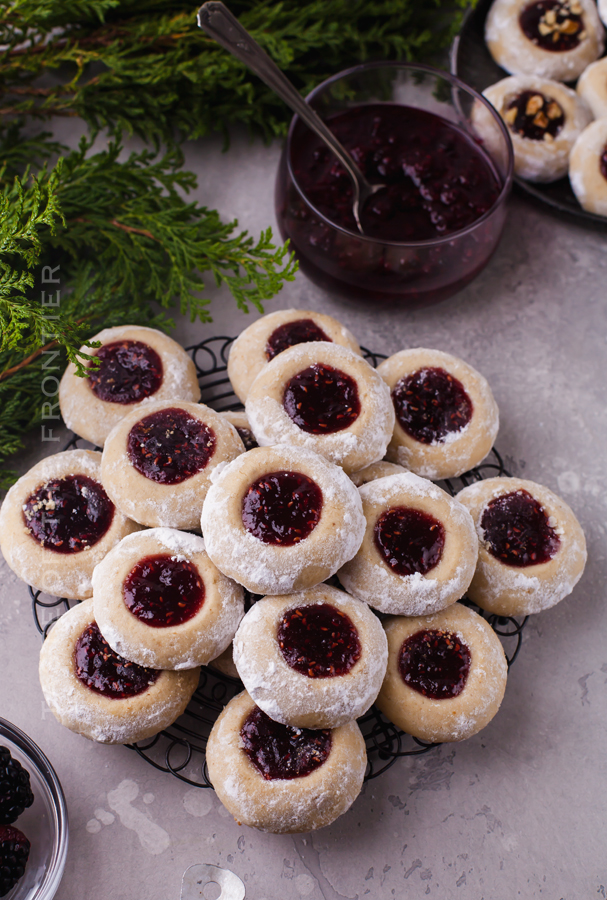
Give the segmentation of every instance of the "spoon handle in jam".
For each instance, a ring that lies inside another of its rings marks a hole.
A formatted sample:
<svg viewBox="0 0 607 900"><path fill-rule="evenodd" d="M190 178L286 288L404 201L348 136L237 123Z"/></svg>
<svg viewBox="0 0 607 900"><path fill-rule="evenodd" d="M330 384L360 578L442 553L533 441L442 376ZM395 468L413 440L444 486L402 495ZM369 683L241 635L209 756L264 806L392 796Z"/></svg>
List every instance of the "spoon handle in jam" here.
<svg viewBox="0 0 607 900"><path fill-rule="evenodd" d="M261 78L329 147L349 174L354 186L353 211L360 230L358 208L374 190L367 182L356 163L320 117L305 101L301 95L272 60L220 0L210 0L202 5L198 12L198 26Z"/></svg>

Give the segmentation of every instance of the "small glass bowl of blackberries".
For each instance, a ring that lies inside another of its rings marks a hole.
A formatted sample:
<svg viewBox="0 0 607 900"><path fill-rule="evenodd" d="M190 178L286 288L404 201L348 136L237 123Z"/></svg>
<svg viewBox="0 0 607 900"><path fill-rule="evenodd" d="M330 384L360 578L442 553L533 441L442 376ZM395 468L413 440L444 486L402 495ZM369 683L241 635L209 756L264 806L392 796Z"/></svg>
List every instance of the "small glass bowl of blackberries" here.
<svg viewBox="0 0 607 900"><path fill-rule="evenodd" d="M9 900L50 900L57 890L64 868L68 839L67 813L62 789L56 774L47 758L31 739L8 721L0 718L0 897Z"/></svg>

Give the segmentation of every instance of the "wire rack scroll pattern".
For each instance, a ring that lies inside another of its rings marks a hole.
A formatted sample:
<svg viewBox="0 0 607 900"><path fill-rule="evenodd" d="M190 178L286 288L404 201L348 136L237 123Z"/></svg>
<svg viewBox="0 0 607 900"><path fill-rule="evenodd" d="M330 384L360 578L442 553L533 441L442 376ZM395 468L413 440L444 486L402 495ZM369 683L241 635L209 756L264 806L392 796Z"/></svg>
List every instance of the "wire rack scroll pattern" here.
<svg viewBox="0 0 607 900"><path fill-rule="evenodd" d="M243 689L241 682L210 667L202 667L199 685L184 714L170 727L147 741L128 746L155 768L171 774L190 785L203 788L211 787L206 766L206 743L212 726L225 705ZM368 760L366 780L377 777L393 765L400 757L426 754L438 745L425 743L404 733L390 722L374 705L358 722L366 741ZM234 337L216 336L188 348L196 366L202 392L201 401L221 412L243 408L231 388L227 373L227 356ZM523 630L527 619L504 618L485 613L464 598L463 602L475 609L488 620L502 641L509 667L515 661L521 646ZM56 620L78 601L48 597L30 587L34 622L43 639ZM452 496L470 483L489 477L508 474L500 454L493 449L488 461L457 478L444 481L442 485ZM374 366L386 356L363 348L364 357ZM74 436L65 449L70 449L85 444Z"/></svg>

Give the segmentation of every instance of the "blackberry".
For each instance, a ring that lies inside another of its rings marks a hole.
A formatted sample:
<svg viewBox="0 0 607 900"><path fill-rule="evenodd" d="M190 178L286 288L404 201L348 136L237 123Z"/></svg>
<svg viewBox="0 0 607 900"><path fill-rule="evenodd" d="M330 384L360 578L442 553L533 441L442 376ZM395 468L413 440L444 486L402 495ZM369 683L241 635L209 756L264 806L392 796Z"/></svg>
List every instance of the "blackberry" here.
<svg viewBox="0 0 607 900"><path fill-rule="evenodd" d="M24 810L32 805L34 798L30 785L30 778L29 774L18 761L13 759L8 748L0 745L0 825L10 825L22 814Z"/></svg>
<svg viewBox="0 0 607 900"><path fill-rule="evenodd" d="M13 887L24 874L30 851L30 843L26 836L19 830L10 826L0 826L0 897L4 897Z"/></svg>

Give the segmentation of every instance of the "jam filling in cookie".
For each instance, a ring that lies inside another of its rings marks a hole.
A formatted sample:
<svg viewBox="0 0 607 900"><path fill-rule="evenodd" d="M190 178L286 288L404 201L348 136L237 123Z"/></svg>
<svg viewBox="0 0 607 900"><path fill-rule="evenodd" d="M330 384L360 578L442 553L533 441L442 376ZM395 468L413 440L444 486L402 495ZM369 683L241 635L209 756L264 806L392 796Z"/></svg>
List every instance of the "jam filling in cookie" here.
<svg viewBox="0 0 607 900"><path fill-rule="evenodd" d="M147 478L157 483L172 485L179 484L205 468L214 453L216 442L215 434L207 425L180 408L167 408L151 414L138 421L130 431L127 441L127 450L129 459L134 468Z"/></svg>
<svg viewBox="0 0 607 900"><path fill-rule="evenodd" d="M425 367L399 380L392 392L392 397L397 420L405 432L420 443L429 444L443 441L448 434L462 430L470 422L473 411L473 403L461 382L441 367Z"/></svg>
<svg viewBox="0 0 607 900"><path fill-rule="evenodd" d="M424 575L437 565L441 558L445 542L445 532L443 526L436 518L422 511L405 507L394 507L381 514L375 525L374 538L376 547L389 568L399 575L408 576L417 572Z"/></svg>
<svg viewBox="0 0 607 900"><path fill-rule="evenodd" d="M301 319L286 323L276 328L269 337L266 346L266 356L268 361L290 347L302 343L321 341L332 342L330 337L311 319Z"/></svg>
<svg viewBox="0 0 607 900"><path fill-rule="evenodd" d="M264 543L276 545L290 546L303 540L309 536L320 520L323 502L323 496L320 487L310 478L302 473L285 471L279 471L266 474L249 485L243 498L242 509L242 519L244 528Z"/></svg>
<svg viewBox="0 0 607 900"><path fill-rule="evenodd" d="M582 8L578 0L541 0L525 7L520 14L519 19L520 27L527 38L537 46L545 50L559 52L574 50L586 35L582 14Z"/></svg>
<svg viewBox="0 0 607 900"><path fill-rule="evenodd" d="M504 115L505 120L512 131L527 139L534 140L553 140L564 125L565 119L563 110L558 102L536 91L528 90L519 94L509 105Z"/></svg>
<svg viewBox="0 0 607 900"><path fill-rule="evenodd" d="M496 558L509 566L522 567L548 562L557 552L560 546L560 540L541 504L527 490L521 489L510 493L502 495L491 500L484 511L480 522L490 553Z"/></svg>
<svg viewBox="0 0 607 900"><path fill-rule="evenodd" d="M69 554L83 551L97 543L106 533L111 526L115 507L100 484L87 476L79 474L49 481L29 496L22 509L26 528L30 535L44 547L59 553Z"/></svg>
<svg viewBox="0 0 607 900"><path fill-rule="evenodd" d="M89 384L94 394L102 401L123 404L133 404L157 392L163 381L163 366L159 355L153 348L140 341L125 340L107 344L101 347L94 356L101 361L98 367L90 369Z"/></svg>
<svg viewBox="0 0 607 900"><path fill-rule="evenodd" d="M284 390L283 399L283 406L287 414L296 425L305 432L313 434L329 434L339 432L351 426L360 414L360 403L357 385L354 379L344 372L329 365L318 363L308 367L290 379Z"/></svg>
<svg viewBox="0 0 607 900"><path fill-rule="evenodd" d="M247 717L240 731L242 749L255 767L266 780L284 779L289 780L309 775L326 761L331 751L332 739L331 730L314 730L284 725L276 722L256 707Z"/></svg>
<svg viewBox="0 0 607 900"><path fill-rule="evenodd" d="M285 613L278 627L277 638L284 659L291 668L311 678L323 678L346 675L361 657L361 645L356 628L348 616L328 603L293 608Z"/></svg>
<svg viewBox="0 0 607 900"><path fill-rule="evenodd" d="M457 635L443 630L422 630L412 635L405 640L401 648L398 660L398 669L403 682L422 695L431 699L439 700L457 697L464 690L470 669L471 653L467 645L463 643Z"/></svg>
<svg viewBox="0 0 607 900"><path fill-rule="evenodd" d="M158 679L160 671L140 666L125 659L113 651L100 632L97 624L93 622L86 627L76 642L74 653L74 664L77 677L89 689L110 699L127 699L142 693Z"/></svg>
<svg viewBox="0 0 607 900"><path fill-rule="evenodd" d="M123 595L125 604L132 614L149 626L158 628L181 625L195 616L203 605L205 596L204 584L196 566L190 561L177 559L165 554L159 554L143 558L129 573L123 584Z"/></svg>

